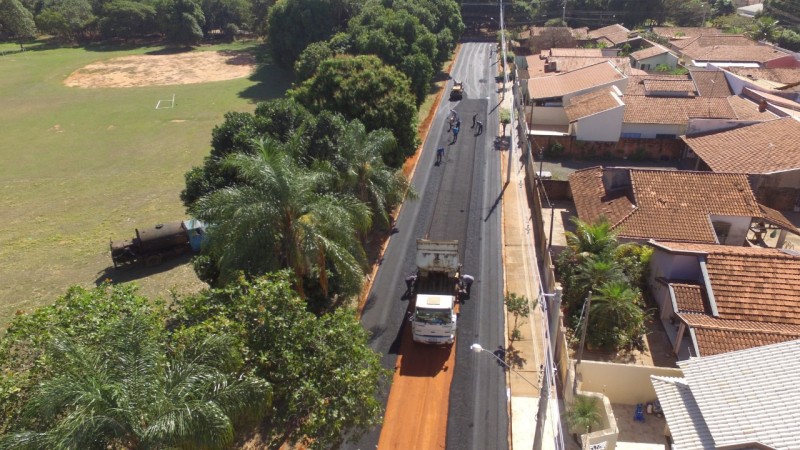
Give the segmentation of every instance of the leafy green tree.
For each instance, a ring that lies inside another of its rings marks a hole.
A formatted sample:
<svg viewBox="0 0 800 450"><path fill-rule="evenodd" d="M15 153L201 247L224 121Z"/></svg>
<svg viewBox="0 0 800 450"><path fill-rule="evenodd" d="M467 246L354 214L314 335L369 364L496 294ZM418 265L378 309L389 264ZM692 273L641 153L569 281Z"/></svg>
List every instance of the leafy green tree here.
<svg viewBox="0 0 800 450"><path fill-rule="evenodd" d="M364 55L352 57L342 56L324 61L318 68L315 75L288 92L289 96L307 107L311 112L318 113L323 110L329 110L341 113L348 120L359 119L369 131L386 128L392 131L399 144L399 154L386 155L386 163L397 168L407 156L413 154L418 141L416 130L417 116L415 99L412 93L408 78L392 67L386 66L376 57Z"/></svg>
<svg viewBox="0 0 800 450"><path fill-rule="evenodd" d="M191 211L196 217L209 223L207 252L215 259L223 282L232 281L240 271L253 275L260 275L282 268L291 268L295 275L295 285L300 296L305 296L303 282L309 276L320 286L323 297L328 298L329 266L350 295L363 277L364 252L356 238L357 232L365 230L371 225L368 207L351 196L329 194L319 191L324 182L323 174L298 166L275 140L267 138L258 142L259 149L254 155L232 154L225 158L222 168L236 172L237 185L215 191L201 198L191 206Z"/></svg>
<svg viewBox="0 0 800 450"><path fill-rule="evenodd" d="M322 41L309 44L300 54L294 65L294 72L299 83L313 76L321 62L335 55L327 41Z"/></svg>
<svg viewBox="0 0 800 450"><path fill-rule="evenodd" d="M504 297L504 301L507 312L513 315L514 319L511 336L512 343L521 337L521 333L518 328L519 324L519 318L528 318L531 310L531 306L527 297L518 295L515 293L509 293ZM534 307L538 304L538 300L534 300Z"/></svg>
<svg viewBox="0 0 800 450"><path fill-rule="evenodd" d="M36 28L32 13L24 7L18 0L0 0L0 32L5 34L16 40L20 46L20 50L24 50L23 42L34 37L36 33Z"/></svg>
<svg viewBox="0 0 800 450"><path fill-rule="evenodd" d="M201 6L194 0L165 0L160 4L159 13L162 18L162 29L170 43L183 46L191 46L197 44L203 37L201 25L206 21Z"/></svg>
<svg viewBox="0 0 800 450"><path fill-rule="evenodd" d="M753 39L760 40L774 41L779 32L778 21L768 16L761 16L753 24L748 33Z"/></svg>
<svg viewBox="0 0 800 450"><path fill-rule="evenodd" d="M794 32L800 32L800 3L794 0L764 0L764 14L768 16L773 17L781 21L781 23L795 28Z"/></svg>
<svg viewBox="0 0 800 450"><path fill-rule="evenodd" d="M668 18L672 20L678 26L703 26L702 21L703 17L710 18L710 14L707 15L708 10L706 4L699 0L665 0L665 8L668 12Z"/></svg>
<svg viewBox="0 0 800 450"><path fill-rule="evenodd" d="M53 34L67 40L73 40L80 34L96 19L92 11L92 4L87 0L61 0L57 1L49 1L44 3L45 8L37 17L37 24L39 29L47 33Z"/></svg>
<svg viewBox="0 0 800 450"><path fill-rule="evenodd" d="M114 0L103 5L103 16L99 22L101 34L106 38L116 37L126 39L145 35L154 32L158 27L156 19L157 15L155 7L145 3L127 0Z"/></svg>
<svg viewBox="0 0 800 450"><path fill-rule="evenodd" d="M779 36L777 38L777 42L780 46L789 50L797 52L800 51L800 33L787 29L783 29Z"/></svg>
<svg viewBox="0 0 800 450"><path fill-rule="evenodd" d="M574 254L585 256L588 254L597 255L604 255L609 253L616 249L617 245L616 235L611 229L611 224L604 216L594 223L582 221L575 216L571 220L575 226L575 232L566 232L566 237L567 245Z"/></svg>
<svg viewBox="0 0 800 450"><path fill-rule="evenodd" d="M606 283L596 289L592 299L590 315L591 319L590 327L587 331L587 341L599 348L616 349L630 345L638 341L644 331L645 314L642 308L642 301L640 292L636 289L631 287L628 282L619 280Z"/></svg>
<svg viewBox="0 0 800 450"><path fill-rule="evenodd" d="M150 317L135 314L118 321L99 342L85 343L81 337L55 334L45 350L45 356L53 368L53 375L38 385L22 412L35 427L4 436L0 443L0 448L12 449L27 448L199 448L223 449L232 445L236 419L258 419L266 413L270 404L270 386L262 380L238 373L243 363L232 338L212 335L187 347L169 349L163 341L164 326L154 326Z"/></svg>
<svg viewBox="0 0 800 450"><path fill-rule="evenodd" d="M253 362L257 374L267 380L274 389L272 417L259 428L276 443L304 441L308 448L336 448L346 436L355 440L381 421L382 407L376 396L381 385L386 382L390 373L381 367L380 356L368 347L368 332L363 328L352 310L341 309L319 316L309 313L306 304L292 289L292 276L286 271L253 281L210 291L178 300L175 305L172 326L189 341L195 333L205 334L208 330L236 334L246 345L246 359Z"/></svg>
<svg viewBox="0 0 800 450"><path fill-rule="evenodd" d="M233 25L238 28L249 28L252 21L251 3L247 0L201 0L200 4L205 20L200 24L204 34L209 35L212 30L221 30L225 31L228 26Z"/></svg>
<svg viewBox="0 0 800 450"><path fill-rule="evenodd" d="M338 32L345 29L349 20L357 14L362 2L355 0L279 0L269 10L267 30L267 38L274 60L285 67L291 67L302 51L312 42L325 41Z"/></svg>

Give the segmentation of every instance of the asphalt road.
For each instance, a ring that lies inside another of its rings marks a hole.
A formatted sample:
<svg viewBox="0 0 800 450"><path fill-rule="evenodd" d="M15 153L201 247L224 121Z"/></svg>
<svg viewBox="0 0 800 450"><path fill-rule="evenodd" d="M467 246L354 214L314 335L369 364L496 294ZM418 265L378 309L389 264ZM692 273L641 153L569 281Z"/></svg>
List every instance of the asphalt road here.
<svg viewBox="0 0 800 450"><path fill-rule="evenodd" d="M463 101L451 102L444 98L434 119L413 179L420 198L404 203L396 223L399 232L391 237L362 315L362 325L372 333L371 347L382 354L384 367L394 370L406 322L408 302L402 297L405 290L404 278L414 271L416 238L459 239L463 271L475 277L470 299L461 306L456 343L453 347L456 362L449 397L446 445L448 449L506 449L508 436L507 392L503 368L489 355L472 353L470 345L477 342L487 349L503 348L505 326L502 311L503 274L501 249L500 154L493 146L499 123L498 98L494 76L497 72L494 55L490 58L491 43L464 43L451 73L453 79L464 82L465 95ZM347 449L376 449L381 430L379 426L354 444L343 445ZM457 141L448 130L448 118L452 108L460 114L461 129ZM484 125L484 133L477 136L471 126L474 113ZM443 164L435 165L435 152L440 146L446 149ZM389 393L388 386L381 395L385 404Z"/></svg>

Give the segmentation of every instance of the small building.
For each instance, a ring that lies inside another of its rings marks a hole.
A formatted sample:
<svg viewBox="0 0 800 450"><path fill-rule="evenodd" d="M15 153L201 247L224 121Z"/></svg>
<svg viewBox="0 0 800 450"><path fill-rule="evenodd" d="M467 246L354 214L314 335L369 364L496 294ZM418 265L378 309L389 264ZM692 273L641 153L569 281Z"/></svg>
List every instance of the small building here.
<svg viewBox="0 0 800 450"><path fill-rule="evenodd" d="M568 177L578 219L588 222L595 222L603 216L609 221L613 230L622 241L646 242L650 239L740 246L749 245L748 235L754 227L774 227L780 234L776 246L782 246L787 232L800 233L788 219L780 213L758 203L744 174L644 169L599 166L576 171Z"/></svg>
<svg viewBox="0 0 800 450"><path fill-rule="evenodd" d="M685 66L706 67L711 64L717 67L743 67L747 68L770 67L794 67L796 62L793 56L774 47L754 41L745 36L739 35L702 35L690 39L670 41L670 46L679 53Z"/></svg>
<svg viewBox="0 0 800 450"><path fill-rule="evenodd" d="M761 203L780 210L800 210L800 121L790 116L723 131L681 137L691 152L688 156L696 158L695 169L739 173L748 175L754 192Z"/></svg>
<svg viewBox="0 0 800 450"><path fill-rule="evenodd" d="M619 140L624 109L624 104L621 99L621 93L615 85L607 89L597 90L571 98L565 110L569 123L569 134L575 136L578 141L615 142Z"/></svg>
<svg viewBox="0 0 800 450"><path fill-rule="evenodd" d="M797 375L800 371L800 341L795 340L712 356L677 362L684 377L649 376L667 423L668 448L684 450L754 449L796 449L800 440L800 420L797 415L800 408L800 386L797 382Z"/></svg>
<svg viewBox="0 0 800 450"><path fill-rule="evenodd" d="M621 91L625 90L627 83L627 77L608 61L605 61L576 70L547 77L533 79L527 81L526 111L528 123L532 129L539 125L549 125L562 127L567 130L569 122L565 109L571 98L596 90L608 90L611 86L615 86Z"/></svg>
<svg viewBox="0 0 800 450"><path fill-rule="evenodd" d="M634 32L619 24L614 24L604 27L589 31L588 36L596 43L605 45L609 47L620 48L627 43L634 45L638 45L638 41L641 39L636 32Z"/></svg>
<svg viewBox="0 0 800 450"><path fill-rule="evenodd" d="M652 46L640 49L630 54L631 63L634 68L646 71L655 71L657 67L662 66L668 67L670 70L675 69L678 63L678 57L663 46L647 42Z"/></svg>

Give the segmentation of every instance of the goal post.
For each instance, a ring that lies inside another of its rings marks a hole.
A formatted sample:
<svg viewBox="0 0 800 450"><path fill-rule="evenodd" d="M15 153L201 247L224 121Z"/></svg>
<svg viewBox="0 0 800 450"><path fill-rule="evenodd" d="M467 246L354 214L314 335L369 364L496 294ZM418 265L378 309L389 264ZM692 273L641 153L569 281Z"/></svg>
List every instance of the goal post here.
<svg viewBox="0 0 800 450"><path fill-rule="evenodd" d="M169 109L174 108L175 104L175 94L172 94L172 95L171 99L162 99L158 100L157 105L156 103L155 109Z"/></svg>

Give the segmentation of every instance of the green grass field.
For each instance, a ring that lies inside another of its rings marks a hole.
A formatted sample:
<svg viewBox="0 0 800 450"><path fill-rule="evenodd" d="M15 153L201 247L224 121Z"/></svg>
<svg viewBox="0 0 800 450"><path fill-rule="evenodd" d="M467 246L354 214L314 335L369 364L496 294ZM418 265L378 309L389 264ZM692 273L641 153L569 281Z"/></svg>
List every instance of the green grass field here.
<svg viewBox="0 0 800 450"><path fill-rule="evenodd" d="M253 111L255 101L282 96L291 82L289 74L264 63L251 78L200 84L151 87L86 89L65 87L63 81L70 73L90 63L126 55L140 54L158 49L153 47L122 50L104 48L96 51L79 48L37 49L16 53L16 44L0 44L0 245L0 325L6 325L16 310L28 311L52 301L74 283L89 286L109 276L119 280L110 268L109 240L132 238L135 229L186 217L178 196L183 186L183 175L192 165L199 165L209 150L210 132L227 111ZM145 295L165 296L172 290L184 292L202 287L187 264L172 264L153 272L124 273L120 278L137 279ZM194 51L257 48L252 42L199 48ZM174 93L177 101L173 109L154 109L158 99L170 99Z"/></svg>

